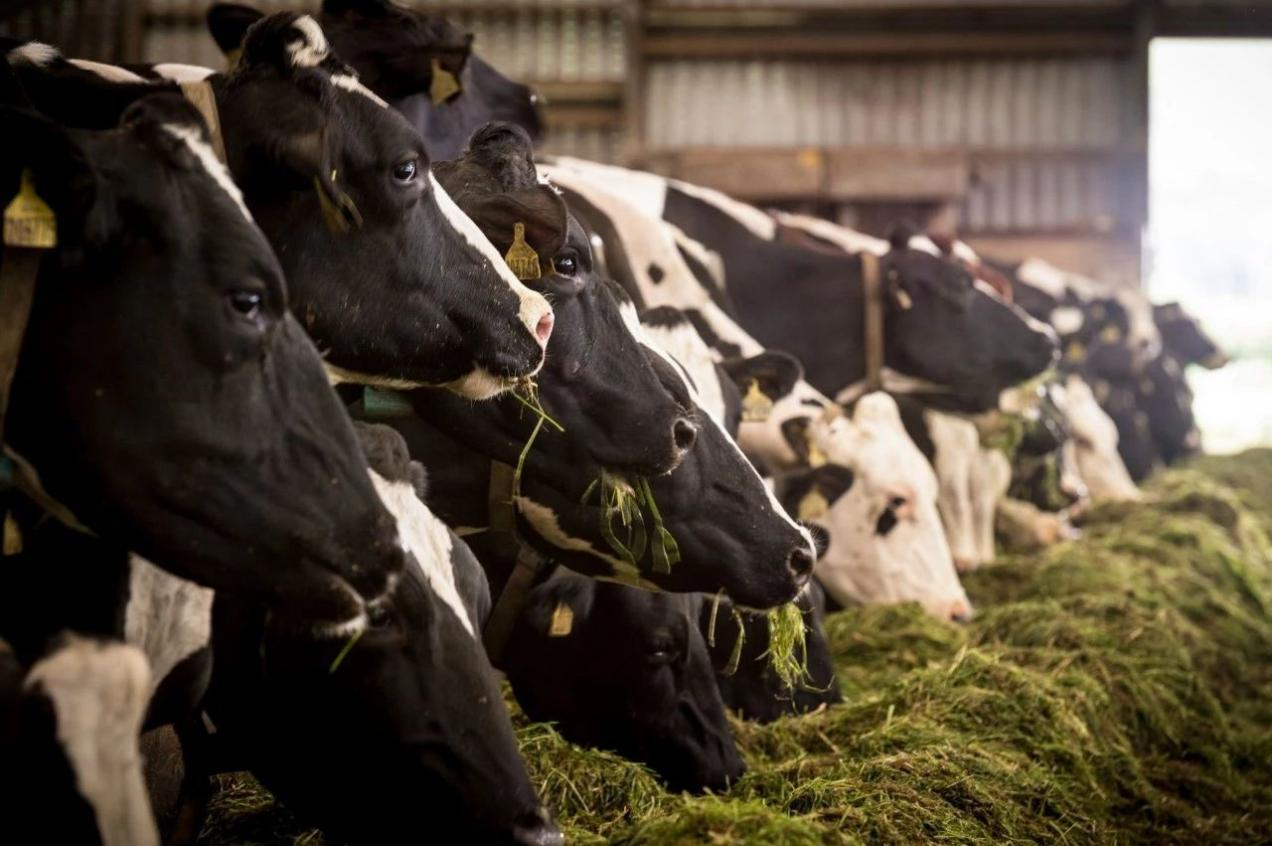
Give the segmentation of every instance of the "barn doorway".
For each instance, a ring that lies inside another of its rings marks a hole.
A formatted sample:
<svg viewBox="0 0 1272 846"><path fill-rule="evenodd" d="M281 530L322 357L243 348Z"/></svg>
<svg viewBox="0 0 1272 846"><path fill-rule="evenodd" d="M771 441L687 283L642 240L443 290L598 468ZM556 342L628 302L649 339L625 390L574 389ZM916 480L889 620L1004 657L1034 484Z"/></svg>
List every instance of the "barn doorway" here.
<svg viewBox="0 0 1272 846"><path fill-rule="evenodd" d="M1234 360L1220 371L1195 370L1188 375L1196 395L1195 411L1207 451L1228 453L1256 445L1272 445L1272 166L1272 40L1158 39L1150 47L1150 208L1145 266L1149 296L1156 302L1176 300L1197 315Z"/></svg>

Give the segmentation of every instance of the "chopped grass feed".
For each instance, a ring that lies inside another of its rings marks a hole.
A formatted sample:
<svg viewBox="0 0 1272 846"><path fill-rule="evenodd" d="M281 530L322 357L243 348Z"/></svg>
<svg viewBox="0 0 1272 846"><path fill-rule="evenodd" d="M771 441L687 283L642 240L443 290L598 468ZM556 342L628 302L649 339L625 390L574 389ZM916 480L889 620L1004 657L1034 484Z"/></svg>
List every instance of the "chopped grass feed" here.
<svg viewBox="0 0 1272 846"><path fill-rule="evenodd" d="M929 618L916 606L846 610L827 617L826 628L845 700L843 705L763 726L734 722L735 734L750 771L723 796L693 797L669 794L640 766L565 742L550 728L515 717L529 771L572 843L676 844L1037 843L1102 844L1160 843L1216 845L1267 842L1272 823L1272 451L1256 450L1234 458L1206 458L1152 480L1143 503L1099 505L1084 519L1082 538L1036 554L1008 556L966 578L978 615L965 627ZM248 804L254 842L289 843L304 832L278 810ZM233 844L235 806L221 803L203 835L204 844ZM260 828L262 812L284 822Z"/></svg>

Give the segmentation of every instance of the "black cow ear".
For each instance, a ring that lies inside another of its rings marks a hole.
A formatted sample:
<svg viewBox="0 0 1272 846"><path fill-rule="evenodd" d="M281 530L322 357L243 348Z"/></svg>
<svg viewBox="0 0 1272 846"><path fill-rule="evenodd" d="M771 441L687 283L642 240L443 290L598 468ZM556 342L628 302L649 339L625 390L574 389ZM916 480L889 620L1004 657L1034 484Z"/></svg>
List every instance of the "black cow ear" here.
<svg viewBox="0 0 1272 846"><path fill-rule="evenodd" d="M486 170L502 190L507 191L529 188L539 183L533 159L533 142L527 132L522 127L506 122L490 122L481 127L470 137L465 153L466 157Z"/></svg>
<svg viewBox="0 0 1272 846"><path fill-rule="evenodd" d="M797 382L803 378L802 364L793 356L782 351L769 350L751 357L727 359L721 362L721 366L742 392L745 404L747 397L754 397L757 391L771 404L790 394Z"/></svg>
<svg viewBox="0 0 1272 846"><path fill-rule="evenodd" d="M524 233L524 241L538 256L542 274L552 274L552 260L565 243L568 225L568 212L563 199L547 186L537 186L531 189L509 193L480 194L476 193L462 194L455 199L464 212L469 215L502 255L507 254L514 242L517 225L521 223Z"/></svg>
<svg viewBox="0 0 1272 846"><path fill-rule="evenodd" d="M103 240L114 228L115 218L109 196L85 152L66 129L31 110L0 106L0 207L7 206L22 186L24 172L30 176L30 188L54 214L57 243L64 245L86 240Z"/></svg>
<svg viewBox="0 0 1272 846"><path fill-rule="evenodd" d="M264 13L252 7L234 3L217 3L210 7L206 14L207 25L214 40L223 53L229 56L241 48L244 36L249 28L257 21L264 17Z"/></svg>
<svg viewBox="0 0 1272 846"><path fill-rule="evenodd" d="M852 470L840 465L826 464L819 467L792 471L775 479L776 495L783 506L791 515L804 522L811 522L824 516L837 500L849 490L854 482L855 476Z"/></svg>

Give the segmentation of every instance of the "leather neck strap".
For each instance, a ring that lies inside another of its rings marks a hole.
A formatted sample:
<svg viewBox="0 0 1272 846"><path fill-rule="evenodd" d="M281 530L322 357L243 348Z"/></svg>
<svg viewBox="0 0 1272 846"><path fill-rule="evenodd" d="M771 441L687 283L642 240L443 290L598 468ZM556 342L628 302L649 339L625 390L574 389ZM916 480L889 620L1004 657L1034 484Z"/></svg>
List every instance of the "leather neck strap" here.
<svg viewBox="0 0 1272 846"><path fill-rule="evenodd" d="M530 591L549 561L521 537L517 531L515 504L513 498L515 468L503 463L492 461L488 499L490 531L500 554L515 555L515 565L493 606L483 632L483 642L491 662L497 664L507 644Z"/></svg>
<svg viewBox="0 0 1272 846"><path fill-rule="evenodd" d="M225 164L227 160L215 97L211 83L206 80L191 82L183 82L179 84L183 95L201 114L207 125L213 150L220 161Z"/></svg>
<svg viewBox="0 0 1272 846"><path fill-rule="evenodd" d="M862 266L864 303L865 386L865 392L881 390L883 386L884 348L884 306L879 257L868 251L860 252Z"/></svg>

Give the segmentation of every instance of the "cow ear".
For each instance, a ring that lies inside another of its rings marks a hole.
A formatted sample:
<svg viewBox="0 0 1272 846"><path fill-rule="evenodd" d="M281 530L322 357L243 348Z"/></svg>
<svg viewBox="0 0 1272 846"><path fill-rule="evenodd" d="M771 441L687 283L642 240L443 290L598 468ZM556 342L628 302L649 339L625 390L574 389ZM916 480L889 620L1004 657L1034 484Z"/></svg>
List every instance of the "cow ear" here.
<svg viewBox="0 0 1272 846"><path fill-rule="evenodd" d="M481 127L471 136L464 155L486 170L504 192L529 188L539 183L533 159L533 143L528 133L522 127L506 122L490 122Z"/></svg>
<svg viewBox="0 0 1272 846"><path fill-rule="evenodd" d="M7 206L22 186L24 172L30 176L30 188L54 214L57 243L63 246L81 241L103 241L115 227L115 217L109 196L85 152L66 129L31 110L0 106L0 207Z"/></svg>
<svg viewBox="0 0 1272 846"><path fill-rule="evenodd" d="M231 56L241 48L244 36L249 28L264 16L263 12L248 6L234 3L217 3L210 7L206 14L207 25L214 40L225 55Z"/></svg>
<svg viewBox="0 0 1272 846"><path fill-rule="evenodd" d="M800 521L809 522L819 519L851 488L856 478L852 470L841 465L826 464L819 467L793 471L782 475L775 480L776 494L783 507Z"/></svg>
<svg viewBox="0 0 1272 846"><path fill-rule="evenodd" d="M469 215L502 255L507 254L514 243L517 225L522 224L525 244L537 254L542 275L550 275L552 271L552 259L562 248L565 242L568 223L568 212L563 199L545 186L512 193L477 194L462 195L457 201L463 211Z"/></svg>
<svg viewBox="0 0 1272 846"><path fill-rule="evenodd" d="M320 207L329 229L334 233L340 234L361 227L362 217L354 201L343 189L341 175L331 162L326 125L306 132L296 132L265 146L271 151L276 162L315 191Z"/></svg>
<svg viewBox="0 0 1272 846"><path fill-rule="evenodd" d="M795 389L795 383L804 378L804 367L795 356L776 350L766 350L760 354L741 359L726 359L719 364L734 382L744 397L751 396L758 391L772 403L785 396Z"/></svg>

